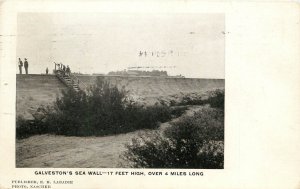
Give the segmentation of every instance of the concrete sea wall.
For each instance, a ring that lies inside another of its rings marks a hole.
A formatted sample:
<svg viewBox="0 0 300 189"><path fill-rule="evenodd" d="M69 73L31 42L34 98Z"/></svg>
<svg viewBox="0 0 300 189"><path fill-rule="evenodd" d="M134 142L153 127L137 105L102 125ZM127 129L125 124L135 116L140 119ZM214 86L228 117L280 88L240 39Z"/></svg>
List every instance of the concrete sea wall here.
<svg viewBox="0 0 300 189"><path fill-rule="evenodd" d="M124 88L129 91L129 94L136 98L154 99L158 97L184 93L203 92L219 88L224 88L225 80L221 79L202 79L180 78L147 77L134 77L112 76L97 76L108 81L119 88ZM27 119L32 119L32 113L41 105L51 105L55 100L55 99L61 95L61 90L66 89L66 86L59 81L55 75L17 75L16 82L16 113L18 117L20 115ZM98 77L96 76L81 75L77 77L88 86L93 85Z"/></svg>

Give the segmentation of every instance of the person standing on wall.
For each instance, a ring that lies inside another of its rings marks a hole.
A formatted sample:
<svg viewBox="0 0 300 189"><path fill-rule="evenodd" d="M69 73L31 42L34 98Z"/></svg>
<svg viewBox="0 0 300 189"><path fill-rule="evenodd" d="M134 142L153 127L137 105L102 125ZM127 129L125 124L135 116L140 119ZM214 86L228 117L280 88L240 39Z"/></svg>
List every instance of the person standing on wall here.
<svg viewBox="0 0 300 189"><path fill-rule="evenodd" d="M19 63L18 64L19 70L19 74L22 74L22 71L23 63L19 57Z"/></svg>
<svg viewBox="0 0 300 189"><path fill-rule="evenodd" d="M63 75L66 75L66 66L62 64Z"/></svg>
<svg viewBox="0 0 300 189"><path fill-rule="evenodd" d="M66 72L69 77L71 72L69 66L67 64Z"/></svg>
<svg viewBox="0 0 300 189"><path fill-rule="evenodd" d="M26 74L28 74L28 67L29 65L27 59L25 57L24 66Z"/></svg>
<svg viewBox="0 0 300 189"><path fill-rule="evenodd" d="M46 71L46 75L48 75L48 71L49 71L47 66Z"/></svg>

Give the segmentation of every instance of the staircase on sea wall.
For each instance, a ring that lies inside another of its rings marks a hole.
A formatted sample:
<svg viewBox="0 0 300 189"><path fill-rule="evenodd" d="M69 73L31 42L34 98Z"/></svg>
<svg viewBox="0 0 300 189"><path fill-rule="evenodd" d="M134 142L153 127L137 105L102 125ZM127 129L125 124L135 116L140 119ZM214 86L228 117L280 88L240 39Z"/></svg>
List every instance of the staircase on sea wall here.
<svg viewBox="0 0 300 189"><path fill-rule="evenodd" d="M80 86L79 85L80 81L84 86L87 86L83 83L74 75L69 74L69 75L64 73L62 70L57 70L56 69L55 74L58 78L63 83L68 87L73 89L77 92L81 90Z"/></svg>

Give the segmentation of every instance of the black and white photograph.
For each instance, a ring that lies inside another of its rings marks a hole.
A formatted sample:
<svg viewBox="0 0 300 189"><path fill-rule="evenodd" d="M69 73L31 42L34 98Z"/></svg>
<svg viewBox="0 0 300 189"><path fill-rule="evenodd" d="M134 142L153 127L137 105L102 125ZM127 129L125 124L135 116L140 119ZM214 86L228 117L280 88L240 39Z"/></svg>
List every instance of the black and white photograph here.
<svg viewBox="0 0 300 189"><path fill-rule="evenodd" d="M224 169L224 136L225 62L225 15L218 13L196 14L154 14L138 13L134 14L86 13L32 13L18 13L17 21L16 80L16 168L146 168L191 169Z"/></svg>
<svg viewBox="0 0 300 189"><path fill-rule="evenodd" d="M111 189L127 188L134 189L183 189L299 189L300 101L300 53L300 7L297 1L188 1L163 1L151 0L141 1L73 0L63 1L41 0L0 1L0 188L15 189L25 188L30 189L106 188Z"/></svg>

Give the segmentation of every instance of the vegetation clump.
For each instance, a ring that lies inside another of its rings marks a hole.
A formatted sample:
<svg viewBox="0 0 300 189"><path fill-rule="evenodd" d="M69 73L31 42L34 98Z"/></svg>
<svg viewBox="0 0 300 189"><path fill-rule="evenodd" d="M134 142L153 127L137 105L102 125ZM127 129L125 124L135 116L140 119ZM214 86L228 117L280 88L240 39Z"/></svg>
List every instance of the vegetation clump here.
<svg viewBox="0 0 300 189"><path fill-rule="evenodd" d="M171 126L166 129L163 134L156 132L152 132L133 139L131 144L126 144L127 151L123 154L122 158L129 162L131 167L140 168L189 168L212 169L219 169L223 168L224 156L224 114L222 110L206 107L194 115L195 116L181 118L178 122L171 123Z"/></svg>
<svg viewBox="0 0 300 189"><path fill-rule="evenodd" d="M179 101L171 100L170 103L171 106L178 106L197 105L202 105L209 104L211 107L216 108L223 110L224 109L225 93L224 89L214 89L216 90L209 91L205 94L201 95L192 95L188 94L182 97Z"/></svg>
<svg viewBox="0 0 300 189"><path fill-rule="evenodd" d="M159 127L160 123L168 121L176 117L180 117L187 109L186 104L202 104L209 103L211 107L224 110L224 90L211 92L210 97L204 102L197 100L197 102L191 101L185 101L184 105L169 105L165 103L159 103L149 106L139 104L129 99L128 92L123 89L119 89L115 86L110 85L108 82L98 77L95 85L91 87L86 91L81 90L77 92L71 88L62 92L62 96L56 100L52 106L44 107L40 107L37 112L33 114L34 120L26 120L21 117L17 117L16 124L16 137L19 139L26 138L33 135L40 134L53 134L71 136L100 136L124 133L141 129L155 129Z"/></svg>
<svg viewBox="0 0 300 189"><path fill-rule="evenodd" d="M100 136L128 132L140 129L154 129L158 127L160 122L164 122L170 120L174 115L179 116L178 112L165 105L158 104L151 106L144 106L131 101L128 97L127 93L124 89L120 90L115 86L110 85L108 82L98 78L95 85L89 88L87 92L80 90L82 91L77 92L72 89L68 89L67 91L62 91L62 97L57 99L53 106L43 109L44 115L42 120L35 119L30 121L17 118L17 138L24 138L31 135L47 133L71 136Z"/></svg>

